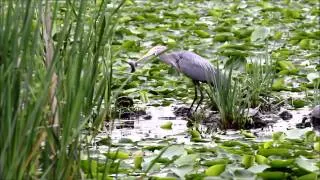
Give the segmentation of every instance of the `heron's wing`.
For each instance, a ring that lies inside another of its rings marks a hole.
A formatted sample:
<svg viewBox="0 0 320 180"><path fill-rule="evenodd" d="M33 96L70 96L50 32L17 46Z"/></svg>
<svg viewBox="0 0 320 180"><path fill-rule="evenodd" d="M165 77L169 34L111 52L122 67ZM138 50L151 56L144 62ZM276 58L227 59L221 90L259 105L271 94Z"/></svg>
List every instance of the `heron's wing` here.
<svg viewBox="0 0 320 180"><path fill-rule="evenodd" d="M215 68L205 59L198 55L192 52L186 51L183 51L179 52L175 52L170 54L172 57L176 62L177 69L184 74L194 80L207 82L211 80L216 72Z"/></svg>

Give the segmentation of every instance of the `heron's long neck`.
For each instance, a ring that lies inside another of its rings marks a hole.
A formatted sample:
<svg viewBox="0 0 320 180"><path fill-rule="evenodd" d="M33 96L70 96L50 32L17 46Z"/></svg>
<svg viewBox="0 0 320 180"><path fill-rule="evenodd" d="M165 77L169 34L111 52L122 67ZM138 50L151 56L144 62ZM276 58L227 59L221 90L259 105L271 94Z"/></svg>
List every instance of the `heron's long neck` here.
<svg viewBox="0 0 320 180"><path fill-rule="evenodd" d="M177 65L174 58L173 59L172 55L165 53L161 53L163 54L159 55L160 60L161 60L167 64L168 64L176 68L177 68Z"/></svg>

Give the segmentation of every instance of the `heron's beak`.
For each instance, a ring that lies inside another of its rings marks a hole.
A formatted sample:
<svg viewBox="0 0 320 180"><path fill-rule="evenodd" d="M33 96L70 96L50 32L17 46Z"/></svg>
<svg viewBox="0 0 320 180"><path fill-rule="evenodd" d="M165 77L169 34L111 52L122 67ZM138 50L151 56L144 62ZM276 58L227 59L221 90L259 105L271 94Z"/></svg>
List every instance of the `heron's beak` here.
<svg viewBox="0 0 320 180"><path fill-rule="evenodd" d="M143 63L148 60L154 55L150 53L148 53L146 54L135 62L138 64L139 63Z"/></svg>

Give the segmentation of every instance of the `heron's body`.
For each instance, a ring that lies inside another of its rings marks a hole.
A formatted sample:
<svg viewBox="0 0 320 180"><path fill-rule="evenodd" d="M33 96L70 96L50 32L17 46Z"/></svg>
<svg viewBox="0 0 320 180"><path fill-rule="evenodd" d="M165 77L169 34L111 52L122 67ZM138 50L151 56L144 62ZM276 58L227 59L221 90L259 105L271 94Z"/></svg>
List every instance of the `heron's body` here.
<svg viewBox="0 0 320 180"><path fill-rule="evenodd" d="M200 90L201 97L195 111L197 110L203 99L203 94L200 86L200 82L204 82L214 84L214 79L216 76L217 71L207 60L200 56L192 52L188 51L181 51L168 53L164 52L168 49L164 46L155 46L144 56L137 62L147 59L153 56L158 56L160 60L174 67L178 71L184 74L192 80L195 86L195 96L193 101L188 111L191 112L194 103L197 99L198 96L197 91ZM134 69L136 63L134 64L130 64Z"/></svg>
<svg viewBox="0 0 320 180"><path fill-rule="evenodd" d="M213 80L213 75L214 75L216 71L214 67L205 59L198 55L192 52L188 51L178 51L180 52L164 53L158 56L164 62L172 66L177 70L181 72L194 81L207 82L209 82Z"/></svg>

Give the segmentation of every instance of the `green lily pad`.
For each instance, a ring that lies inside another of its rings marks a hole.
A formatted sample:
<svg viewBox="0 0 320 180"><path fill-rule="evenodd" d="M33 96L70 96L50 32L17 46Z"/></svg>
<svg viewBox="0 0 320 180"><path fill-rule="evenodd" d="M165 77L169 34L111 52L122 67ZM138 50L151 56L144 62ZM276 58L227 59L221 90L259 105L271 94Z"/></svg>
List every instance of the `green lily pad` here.
<svg viewBox="0 0 320 180"><path fill-rule="evenodd" d="M285 168L289 166L293 163L293 160L291 159L286 160L278 159L273 159L275 160L271 160L269 164L272 168Z"/></svg>
<svg viewBox="0 0 320 180"><path fill-rule="evenodd" d="M302 99L295 99L293 100L292 101L292 106L296 108L301 108L305 106L306 104L306 102Z"/></svg>
<svg viewBox="0 0 320 180"><path fill-rule="evenodd" d="M285 83L284 78L277 78L279 79L275 79L272 85L272 90L275 91L287 90L288 89L285 85Z"/></svg>
<svg viewBox="0 0 320 180"><path fill-rule="evenodd" d="M261 42L267 39L270 33L270 32L269 28L263 27L258 27L252 32L251 37L251 41L255 42L259 42L259 41Z"/></svg>
<svg viewBox="0 0 320 180"><path fill-rule="evenodd" d="M214 165L210 167L205 170L205 175L210 176L218 176L223 172L225 171L226 165L224 164L217 164L219 165Z"/></svg>
<svg viewBox="0 0 320 180"><path fill-rule="evenodd" d="M196 30L194 31L196 35L197 34L199 37L203 38L207 38L211 36L210 35L208 32L201 30Z"/></svg>
<svg viewBox="0 0 320 180"><path fill-rule="evenodd" d="M268 164L269 161L268 158L265 157L261 155L257 154L255 157L256 162L259 164Z"/></svg>
<svg viewBox="0 0 320 180"><path fill-rule="evenodd" d="M282 148L270 148L268 149L260 149L258 152L258 154L266 157L272 156L272 155L284 157L290 157L291 155L290 151L288 149Z"/></svg>
<svg viewBox="0 0 320 180"><path fill-rule="evenodd" d="M260 173L269 168L271 167L267 165L256 165L251 167L248 169L250 172L256 173L254 174Z"/></svg>
<svg viewBox="0 0 320 180"><path fill-rule="evenodd" d="M258 176L262 177L265 180L274 180L287 179L285 178L289 175L287 173L278 171L265 171L267 172L258 173Z"/></svg>
<svg viewBox="0 0 320 180"><path fill-rule="evenodd" d="M197 154L190 154L186 155L183 155L179 157L179 158L174 161L174 164L178 166L178 167L183 166L189 165L193 165L197 162L196 161L199 157L199 155Z"/></svg>
<svg viewBox="0 0 320 180"><path fill-rule="evenodd" d="M308 172L315 172L319 170L319 167L316 166L316 164L308 159L301 157L300 157L296 159L295 162L299 168L300 168Z"/></svg>
<svg viewBox="0 0 320 180"><path fill-rule="evenodd" d="M111 151L108 153L104 153L104 155L111 159L127 159L129 158L129 154L127 152L121 151Z"/></svg>
<svg viewBox="0 0 320 180"><path fill-rule="evenodd" d="M250 167L254 164L255 160L255 156L251 155L244 155L242 158L242 163L246 169Z"/></svg>
<svg viewBox="0 0 320 180"><path fill-rule="evenodd" d="M164 123L159 127L163 129L169 129L167 130L172 129L172 125L173 123L169 121Z"/></svg>
<svg viewBox="0 0 320 180"><path fill-rule="evenodd" d="M252 133L248 131L243 130L242 129L240 133L245 137L248 138L255 138L256 136Z"/></svg>
<svg viewBox="0 0 320 180"><path fill-rule="evenodd" d="M291 61L287 61L283 60L281 61L277 61L277 63L282 71L286 71L291 74L295 74L299 71L298 70L293 64Z"/></svg>
<svg viewBox="0 0 320 180"><path fill-rule="evenodd" d="M190 131L191 137L193 139L197 138L201 139L201 135L200 132L195 129L194 129Z"/></svg>
<svg viewBox="0 0 320 180"><path fill-rule="evenodd" d="M297 178L297 180L317 180L318 175L315 173L310 173L305 175L304 175Z"/></svg>

